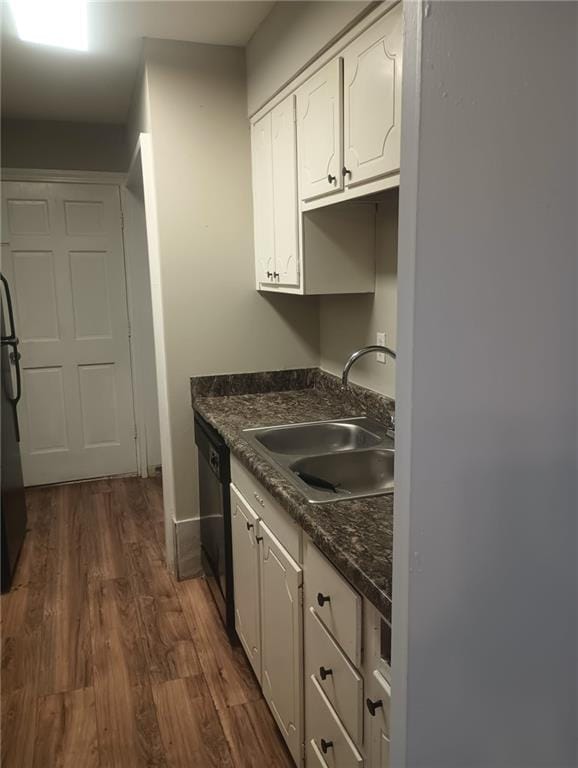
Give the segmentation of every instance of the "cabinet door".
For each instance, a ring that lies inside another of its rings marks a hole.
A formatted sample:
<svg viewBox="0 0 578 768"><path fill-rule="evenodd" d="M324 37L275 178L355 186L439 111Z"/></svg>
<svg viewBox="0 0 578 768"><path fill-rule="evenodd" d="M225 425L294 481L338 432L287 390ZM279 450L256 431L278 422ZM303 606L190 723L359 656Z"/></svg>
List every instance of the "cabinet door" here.
<svg viewBox="0 0 578 768"><path fill-rule="evenodd" d="M258 518L240 495L235 487L231 484L231 516L234 584L235 618L236 631L257 677L261 682L260 606L259 595L259 554L257 538Z"/></svg>
<svg viewBox="0 0 578 768"><path fill-rule="evenodd" d="M295 96L291 95L278 105L272 112L272 147L274 226L275 270L278 275L277 281L281 284L295 286L299 284L298 212L297 183L297 162L295 116Z"/></svg>
<svg viewBox="0 0 578 768"><path fill-rule="evenodd" d="M390 703L391 693L389 684L379 672L375 670L368 681L367 689L368 699L365 712L368 738L368 750L370 758L370 768L389 768L390 724Z"/></svg>
<svg viewBox="0 0 578 768"><path fill-rule="evenodd" d="M342 60L338 58L330 62L301 86L297 93L298 146L300 161L300 170L299 179L301 199L307 200L343 189L342 161Z"/></svg>
<svg viewBox="0 0 578 768"><path fill-rule="evenodd" d="M260 575L261 585L262 651L262 687L264 695L297 765L302 763L302 709L303 662L302 631L302 570L264 524L260 521L261 552Z"/></svg>
<svg viewBox="0 0 578 768"><path fill-rule="evenodd" d="M275 270L274 259L274 247L273 173L272 152L272 113L268 113L252 126L252 167L253 173L252 184L253 188L254 244L257 283L269 283L274 281L273 274Z"/></svg>
<svg viewBox="0 0 578 768"><path fill-rule="evenodd" d="M349 45L344 52L344 139L345 182L350 186L399 171L400 162L400 135L403 20L401 2Z"/></svg>

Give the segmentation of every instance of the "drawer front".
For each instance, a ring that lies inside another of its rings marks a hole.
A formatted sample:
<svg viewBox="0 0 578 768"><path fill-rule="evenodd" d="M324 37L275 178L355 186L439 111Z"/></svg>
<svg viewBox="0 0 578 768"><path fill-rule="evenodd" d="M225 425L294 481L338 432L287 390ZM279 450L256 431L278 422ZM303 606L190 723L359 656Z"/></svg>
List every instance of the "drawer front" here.
<svg viewBox="0 0 578 768"><path fill-rule="evenodd" d="M310 677L308 681L307 720L307 727L306 731L308 763L315 765L315 752L320 753L328 768L357 768L363 765L363 758L350 738L325 695L322 691L315 677Z"/></svg>
<svg viewBox="0 0 578 768"><path fill-rule="evenodd" d="M307 768L311 768L311 766L314 768L328 768L328 766L322 755L320 750L315 742L311 741L308 746L307 755Z"/></svg>
<svg viewBox="0 0 578 768"><path fill-rule="evenodd" d="M231 480L252 509L265 523L271 531L281 542L293 559L300 563L302 562L301 533L300 527L273 497L237 459L231 456Z"/></svg>
<svg viewBox="0 0 578 768"><path fill-rule="evenodd" d="M307 607L313 607L317 615L355 666L359 667L361 662L362 606L362 598L321 554L312 542L305 538L304 545L305 599Z"/></svg>
<svg viewBox="0 0 578 768"><path fill-rule="evenodd" d="M307 675L315 677L318 683L335 709L339 717L355 743L360 745L363 738L363 680L325 629L317 617L313 608L309 607L306 613L305 636L305 646Z"/></svg>

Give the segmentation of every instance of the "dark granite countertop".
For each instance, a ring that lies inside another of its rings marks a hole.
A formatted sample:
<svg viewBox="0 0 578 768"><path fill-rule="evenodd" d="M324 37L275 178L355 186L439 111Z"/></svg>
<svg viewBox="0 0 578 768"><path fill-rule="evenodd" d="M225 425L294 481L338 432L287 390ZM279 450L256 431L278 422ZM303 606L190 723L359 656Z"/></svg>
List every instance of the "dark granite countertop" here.
<svg viewBox="0 0 578 768"><path fill-rule="evenodd" d="M309 504L272 464L255 451L241 434L245 428L349 417L367 414L382 421L394 407L394 402L352 384L350 393L343 394L337 379L316 369L255 374L191 378L192 401L194 409L220 433L234 455L267 489L292 516L331 562L387 619L391 621L393 518L393 495L322 504Z"/></svg>

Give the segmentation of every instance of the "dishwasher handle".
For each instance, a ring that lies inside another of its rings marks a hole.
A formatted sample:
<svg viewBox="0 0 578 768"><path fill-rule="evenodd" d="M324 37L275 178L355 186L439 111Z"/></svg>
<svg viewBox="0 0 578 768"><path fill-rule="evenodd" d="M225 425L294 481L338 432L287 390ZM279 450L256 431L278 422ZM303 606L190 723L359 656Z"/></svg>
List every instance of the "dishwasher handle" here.
<svg viewBox="0 0 578 768"><path fill-rule="evenodd" d="M218 452L211 446L209 446L209 464L213 472L216 476L220 478L220 458Z"/></svg>

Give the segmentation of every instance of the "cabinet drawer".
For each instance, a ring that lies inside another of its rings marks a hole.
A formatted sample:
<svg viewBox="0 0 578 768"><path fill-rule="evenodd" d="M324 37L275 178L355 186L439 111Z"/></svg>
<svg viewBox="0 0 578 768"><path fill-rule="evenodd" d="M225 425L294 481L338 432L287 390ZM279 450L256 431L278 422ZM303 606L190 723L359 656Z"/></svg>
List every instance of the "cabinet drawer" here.
<svg viewBox="0 0 578 768"><path fill-rule="evenodd" d="M281 542L292 558L298 562L302 562L301 551L301 530L299 526L272 496L240 462L232 456L231 461L231 480L245 500L254 511L265 523L271 531Z"/></svg>
<svg viewBox="0 0 578 768"><path fill-rule="evenodd" d="M309 607L306 614L305 637L307 675L314 677L334 707L339 717L352 738L357 744L361 744L363 736L363 680L330 636L316 616L314 609Z"/></svg>
<svg viewBox="0 0 578 768"><path fill-rule="evenodd" d="M307 607L312 607L317 615L355 666L359 667L361 662L362 606L362 598L322 555L311 541L304 539L305 598Z"/></svg>
<svg viewBox="0 0 578 768"><path fill-rule="evenodd" d="M308 760L315 764L314 756L316 749L320 753L328 768L356 768L363 765L363 759L338 718L330 703L322 691L315 677L309 677L308 682L307 731L307 742Z"/></svg>

